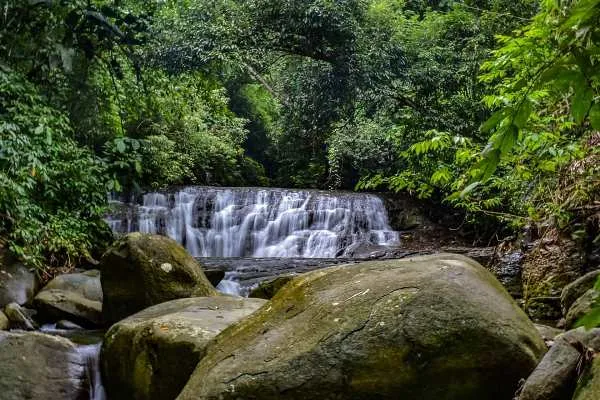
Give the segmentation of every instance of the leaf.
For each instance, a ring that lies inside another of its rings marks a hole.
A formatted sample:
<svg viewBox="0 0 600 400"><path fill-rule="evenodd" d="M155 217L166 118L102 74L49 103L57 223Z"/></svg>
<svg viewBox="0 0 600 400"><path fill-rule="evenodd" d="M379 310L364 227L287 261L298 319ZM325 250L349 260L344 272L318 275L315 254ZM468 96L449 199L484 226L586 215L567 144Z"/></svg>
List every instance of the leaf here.
<svg viewBox="0 0 600 400"><path fill-rule="evenodd" d="M480 181L476 181L467 186L467 187L460 192L459 196L461 199L464 198L477 187L482 183ZM453 194L449 199L455 197Z"/></svg>
<svg viewBox="0 0 600 400"><path fill-rule="evenodd" d="M584 326L587 330L593 328L600 326L600 306L596 306L588 313L577 321L576 327Z"/></svg>
<svg viewBox="0 0 600 400"><path fill-rule="evenodd" d="M485 122L481 125L480 130L483 132L488 132L492 130L494 128L506 117L507 112L506 108L502 110L495 113Z"/></svg>
<svg viewBox="0 0 600 400"><path fill-rule="evenodd" d="M591 108L589 112L589 117L592 128L596 130L600 130L600 103L595 103Z"/></svg>
<svg viewBox="0 0 600 400"><path fill-rule="evenodd" d="M126 150L126 146L123 140L119 140L115 141L116 148L119 153L124 153Z"/></svg>
<svg viewBox="0 0 600 400"><path fill-rule="evenodd" d="M484 158L478 163L476 169L480 170L479 171L479 177L482 182L487 181L493 174L496 170L500 160L501 153L499 149L493 149L488 151L484 154Z"/></svg>
<svg viewBox="0 0 600 400"><path fill-rule="evenodd" d="M525 99L519 108L514 118L513 122L517 128L522 129L526 124L532 111L532 106L531 102L527 99Z"/></svg>
<svg viewBox="0 0 600 400"><path fill-rule="evenodd" d="M593 100L594 94L592 90L588 87L583 88L577 88L571 104L571 113L574 119L577 124L581 124L585 118L587 114Z"/></svg>
<svg viewBox="0 0 600 400"><path fill-rule="evenodd" d="M500 155L505 155L512 150L516 143L518 138L518 130L517 126L511 124L510 126L503 130L495 140L494 148L500 150Z"/></svg>

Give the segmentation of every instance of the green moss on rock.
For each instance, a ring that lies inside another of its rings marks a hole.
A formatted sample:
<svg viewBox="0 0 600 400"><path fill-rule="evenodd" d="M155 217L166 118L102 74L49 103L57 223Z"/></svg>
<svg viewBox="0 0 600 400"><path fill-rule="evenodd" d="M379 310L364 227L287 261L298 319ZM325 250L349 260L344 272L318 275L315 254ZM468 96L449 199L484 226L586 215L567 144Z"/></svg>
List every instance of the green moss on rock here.
<svg viewBox="0 0 600 400"><path fill-rule="evenodd" d="M476 262L463 256L443 254L408 259L375 261L329 268L302 275L289 283L266 305L254 314L218 335L177 400L218 399L335 399L506 400L514 394L521 379L529 375L545 351L545 346L536 328L494 277Z"/></svg>

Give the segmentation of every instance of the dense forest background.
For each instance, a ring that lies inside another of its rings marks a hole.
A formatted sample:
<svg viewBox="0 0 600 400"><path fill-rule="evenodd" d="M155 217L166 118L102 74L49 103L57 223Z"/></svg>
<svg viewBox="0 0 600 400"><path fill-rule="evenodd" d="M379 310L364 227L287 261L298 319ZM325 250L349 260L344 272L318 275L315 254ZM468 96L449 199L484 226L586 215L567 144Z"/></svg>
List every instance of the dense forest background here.
<svg viewBox="0 0 600 400"><path fill-rule="evenodd" d="M112 238L104 220L108 191L136 192L176 185L247 185L402 192L462 211L468 223L495 224L514 230L530 224L564 230L574 236L594 235L599 219L600 121L600 0L303 0L197 0L175 1L111 0L6 0L0 14L0 241L26 262L39 268L70 266L94 257Z"/></svg>

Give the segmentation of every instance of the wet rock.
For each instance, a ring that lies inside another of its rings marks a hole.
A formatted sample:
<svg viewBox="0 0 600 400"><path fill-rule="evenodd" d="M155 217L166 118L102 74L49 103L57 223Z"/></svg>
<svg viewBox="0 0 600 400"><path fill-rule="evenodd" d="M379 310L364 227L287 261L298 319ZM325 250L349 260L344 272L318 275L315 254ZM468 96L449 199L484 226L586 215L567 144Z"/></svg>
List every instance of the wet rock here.
<svg viewBox="0 0 600 400"><path fill-rule="evenodd" d="M560 297L552 296L547 296L543 297L535 297L527 300L526 311L532 320L537 321L558 321L562 316Z"/></svg>
<svg viewBox="0 0 600 400"><path fill-rule="evenodd" d="M271 299L282 287L298 275L284 275L276 278L272 280L260 283L257 287L250 292L248 297L253 298L267 299Z"/></svg>
<svg viewBox="0 0 600 400"><path fill-rule="evenodd" d="M578 364L581 358L583 348L590 348L600 350L600 329L594 329L590 331L581 328L564 333L555 338L554 344L525 383L518 400L557 400L572 399L576 385Z"/></svg>
<svg viewBox="0 0 600 400"><path fill-rule="evenodd" d="M5 307L4 312L10 322L10 328L13 329L30 330L34 330L38 328L38 326L33 320L32 316L36 314L34 310L30 310L20 306L16 303L11 303Z"/></svg>
<svg viewBox="0 0 600 400"><path fill-rule="evenodd" d="M176 241L164 236L132 233L119 240L103 256L100 263L102 289L104 294L103 315L105 323L113 323L150 306L178 298L219 295L205 276L200 265Z"/></svg>
<svg viewBox="0 0 600 400"><path fill-rule="evenodd" d="M39 319L46 322L51 322L63 319L71 320L83 326L92 327L102 325L102 304L103 296L100 281L100 270L91 270L85 272L60 275L51 280L36 296L34 300L34 305L38 311Z"/></svg>
<svg viewBox="0 0 600 400"><path fill-rule="evenodd" d="M286 285L267 305L216 337L177 400L223 399L384 399L507 400L515 393L520 379L528 376L547 348L532 323L493 276L473 260L458 255L441 254L398 260L375 261L333 267L301 275Z"/></svg>
<svg viewBox="0 0 600 400"><path fill-rule="evenodd" d="M582 296L589 290L593 288L600 275L600 269L586 274L568 285L564 288L561 294L561 305L563 314L566 315L575 301Z"/></svg>
<svg viewBox="0 0 600 400"><path fill-rule="evenodd" d="M35 332L24 333L0 332L0 399L5 400L60 400L89 399L88 388L85 370L85 362L77 351L75 345L67 339Z"/></svg>
<svg viewBox="0 0 600 400"><path fill-rule="evenodd" d="M106 335L102 353L102 364L107 392L112 400L167 400L174 399L182 389L198 362L204 356L208 342L227 327L255 311L264 304L265 300L237 298L222 296L218 297L179 299L156 305L131 316L113 325Z"/></svg>
<svg viewBox="0 0 600 400"><path fill-rule="evenodd" d="M576 324L578 320L590 312L594 306L600 299L600 292L593 289L590 289L574 302L570 308L566 316L566 328L568 329L573 328Z"/></svg>
<svg viewBox="0 0 600 400"><path fill-rule="evenodd" d="M11 303L22 305L28 304L32 300L37 288L37 280L35 273L21 263L13 261L6 256L0 256L0 309Z"/></svg>
<svg viewBox="0 0 600 400"><path fill-rule="evenodd" d="M513 297L517 298L521 298L523 294L522 281L522 266L525 256L523 252L519 250L515 251L510 251L499 255L498 259L493 263L490 269Z"/></svg>

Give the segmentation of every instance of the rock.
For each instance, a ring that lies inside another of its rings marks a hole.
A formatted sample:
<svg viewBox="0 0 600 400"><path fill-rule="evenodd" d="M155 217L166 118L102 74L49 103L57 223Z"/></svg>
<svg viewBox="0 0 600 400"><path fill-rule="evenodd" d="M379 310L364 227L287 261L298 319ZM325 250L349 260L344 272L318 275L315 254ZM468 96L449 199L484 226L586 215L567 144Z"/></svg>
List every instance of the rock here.
<svg viewBox="0 0 600 400"><path fill-rule="evenodd" d="M573 400L598 400L600 393L600 357L596 356L593 361L588 371L582 378L579 382Z"/></svg>
<svg viewBox="0 0 600 400"><path fill-rule="evenodd" d="M37 288L37 280L34 272L19 262L14 262L6 257L0 257L0 309L11 303L22 305L28 304L32 300Z"/></svg>
<svg viewBox="0 0 600 400"><path fill-rule="evenodd" d="M590 312L594 305L600 298L600 292L593 289L591 289L586 292L581 297L576 300L570 308L566 316L566 328L568 329L572 328L576 325L577 321L585 315Z"/></svg>
<svg viewBox="0 0 600 400"><path fill-rule="evenodd" d="M105 323L113 323L150 306L178 298L206 296L214 296L219 294L206 278L199 264L175 241L165 236L132 233L119 240L103 256L100 263L102 289L104 293L103 314Z"/></svg>
<svg viewBox="0 0 600 400"><path fill-rule="evenodd" d="M560 297L554 296L546 296L542 297L535 297L528 300L526 304L526 311L532 320L537 321L558 321L562 316L560 300Z"/></svg>
<svg viewBox="0 0 600 400"><path fill-rule="evenodd" d="M511 250L500 254L496 260L492 264L490 269L498 279L505 287L512 296L516 298L521 298L523 294L522 281L522 266L525 256L523 252L519 250Z"/></svg>
<svg viewBox="0 0 600 400"><path fill-rule="evenodd" d="M600 329L595 329L588 331L582 328L564 333L555 338L554 344L525 383L518 400L556 400L571 399L576 386L578 365L581 357L580 348L587 347L600 350Z"/></svg>
<svg viewBox="0 0 600 400"><path fill-rule="evenodd" d="M585 294L588 290L593 288L600 274L600 270L593 271L583 276L566 286L563 290L561 296L561 305L563 314L566 315L573 304L576 300Z"/></svg>
<svg viewBox="0 0 600 400"><path fill-rule="evenodd" d="M84 328L72 322L67 320L61 320L56 323L56 327L57 329L68 330L81 330Z"/></svg>
<svg viewBox="0 0 600 400"><path fill-rule="evenodd" d="M150 307L113 325L106 335L102 353L102 364L107 392L112 400L165 400L174 399L182 389L200 359L204 356L208 342L226 327L257 310L266 301L258 299L250 299L223 296L217 297L178 299Z"/></svg>
<svg viewBox="0 0 600 400"><path fill-rule="evenodd" d="M26 309L20 306L16 303L11 303L5 307L4 312L10 322L11 329L34 330L38 328L38 325L33 321L32 317L35 313L35 311Z"/></svg>
<svg viewBox="0 0 600 400"><path fill-rule="evenodd" d="M64 400L85 399L89 398L85 369L85 362L77 351L75 345L67 339L35 332L25 333L0 332L0 397L4 400L48 400Z"/></svg>
<svg viewBox="0 0 600 400"><path fill-rule="evenodd" d="M528 376L547 349L534 326L493 275L471 259L454 254L441 254L398 260L374 261L328 268L302 275L286 285L267 305L216 337L177 400L226 399L384 399L507 400L515 393L520 379Z"/></svg>
<svg viewBox="0 0 600 400"><path fill-rule="evenodd" d="M10 326L10 322L7 316L1 311L0 312L0 330L8 330Z"/></svg>
<svg viewBox="0 0 600 400"><path fill-rule="evenodd" d="M213 286L215 287L224 279L225 275L225 271L217 269L204 269L204 273L206 277Z"/></svg>
<svg viewBox="0 0 600 400"><path fill-rule="evenodd" d="M286 284L298 275L284 275L276 278L272 280L260 283L259 285L250 292L248 297L253 298L270 299Z"/></svg>
<svg viewBox="0 0 600 400"><path fill-rule="evenodd" d="M101 325L102 319L102 290L100 282L100 270L91 270L85 272L60 275L51 280L37 295L34 299L34 305L38 311L39 319L46 322L51 322L63 319L71 320L83 326L92 327Z"/></svg>
<svg viewBox="0 0 600 400"><path fill-rule="evenodd" d="M556 337L564 332L563 330L544 325L540 324L535 324L536 329L537 329L545 343L546 343L548 347L552 346Z"/></svg>

